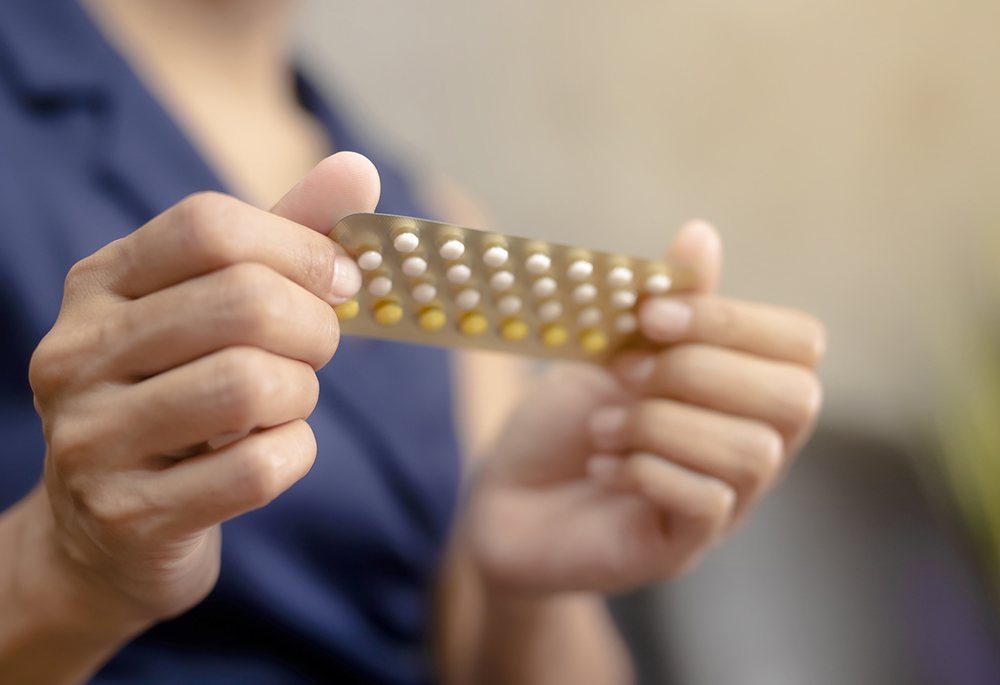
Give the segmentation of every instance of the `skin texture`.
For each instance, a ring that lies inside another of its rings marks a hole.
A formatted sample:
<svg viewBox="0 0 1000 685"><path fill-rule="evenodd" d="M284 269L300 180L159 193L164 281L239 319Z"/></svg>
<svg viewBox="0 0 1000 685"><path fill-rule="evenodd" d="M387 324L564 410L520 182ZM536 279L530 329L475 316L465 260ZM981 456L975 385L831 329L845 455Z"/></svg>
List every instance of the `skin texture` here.
<svg viewBox="0 0 1000 685"><path fill-rule="evenodd" d="M799 312L721 298L713 293L721 264L720 239L712 226L696 221L681 230L666 258L694 266L702 277L695 294L647 300L640 309L640 326L649 339L664 345L658 353L624 355L608 370L586 365L557 364L532 387L483 463L466 511L459 543L469 557L453 565L455 576L472 576L486 599L478 621L467 617L462 630L479 630L479 661L466 664L460 682L623 682L629 675L605 650L603 659L583 650L542 648L553 613L582 616L601 621L591 602L603 593L624 591L652 581L672 578L690 567L748 514L780 477L813 428L821 403L821 388L813 371L825 348L825 331L814 318ZM452 635L458 653L463 638Z"/></svg>
<svg viewBox="0 0 1000 685"><path fill-rule="evenodd" d="M86 4L230 185L252 204L213 194L194 196L74 267L67 280L63 311L32 359L31 378L48 445L44 484L0 518L0 674L16 683L80 683L136 633L199 602L216 582L219 556L218 522L268 503L308 470L317 449L306 423L317 394L315 373L335 352L339 328L330 306L354 294L360 282L358 271L322 234L349 212L372 210L378 198L378 175L365 159L344 152L322 162L269 213L259 210L322 157L325 146L290 98L285 31L290 3L268 0L87 0ZM811 369L822 354L823 329L807 315L719 298L713 294L720 266L720 241L713 229L699 222L680 232L669 258L690 264L702 275L699 294L644 302L639 320L646 335L664 346L658 354L623 358L610 370L560 364L535 382L497 439L468 436L481 450L444 573L438 636L447 683L622 683L631 679L629 665L603 605L603 593L674 575L689 566L745 515L780 475L811 429L821 394ZM481 378L471 364L467 384ZM481 417L469 424L500 426Z"/></svg>
<svg viewBox="0 0 1000 685"><path fill-rule="evenodd" d="M0 540L5 550L1 570L4 606L24 609L4 613L0 623L0 671L18 683L78 682L128 638L153 623L189 609L210 591L219 573L219 522L266 504L309 471L317 450L307 419L319 395L315 372L331 359L340 336L332 306L354 296L362 281L356 265L323 233L348 213L373 210L379 194L377 171L363 156L342 152L322 162L268 214L223 194L196 194L75 266L68 275L60 318L33 355L30 378L47 443L44 485L0 521Z"/></svg>

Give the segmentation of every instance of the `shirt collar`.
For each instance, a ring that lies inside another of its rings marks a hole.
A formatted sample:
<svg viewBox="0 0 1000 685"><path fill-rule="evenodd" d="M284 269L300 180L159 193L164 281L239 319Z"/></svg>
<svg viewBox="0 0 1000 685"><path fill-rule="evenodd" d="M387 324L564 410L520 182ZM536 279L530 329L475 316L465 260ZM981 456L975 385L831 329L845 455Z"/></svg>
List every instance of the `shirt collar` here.
<svg viewBox="0 0 1000 685"><path fill-rule="evenodd" d="M105 41L94 24L75 0L1 0L0 12L0 59L13 82L27 99L74 102L84 95L101 90L123 67L121 60Z"/></svg>

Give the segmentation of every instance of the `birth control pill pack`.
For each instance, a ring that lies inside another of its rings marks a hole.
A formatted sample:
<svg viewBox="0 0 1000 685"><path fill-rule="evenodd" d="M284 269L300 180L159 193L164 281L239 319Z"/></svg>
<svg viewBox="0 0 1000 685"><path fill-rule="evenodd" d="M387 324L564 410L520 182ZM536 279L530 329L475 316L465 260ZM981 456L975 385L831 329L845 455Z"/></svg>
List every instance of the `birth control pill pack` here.
<svg viewBox="0 0 1000 685"><path fill-rule="evenodd" d="M336 307L342 334L451 347L494 350L547 358L604 362L622 348L646 345L637 328L636 309L644 297L682 291L694 285L695 275L690 269L669 264L401 216L361 213L343 218L329 235L357 261L364 278L358 297Z"/></svg>

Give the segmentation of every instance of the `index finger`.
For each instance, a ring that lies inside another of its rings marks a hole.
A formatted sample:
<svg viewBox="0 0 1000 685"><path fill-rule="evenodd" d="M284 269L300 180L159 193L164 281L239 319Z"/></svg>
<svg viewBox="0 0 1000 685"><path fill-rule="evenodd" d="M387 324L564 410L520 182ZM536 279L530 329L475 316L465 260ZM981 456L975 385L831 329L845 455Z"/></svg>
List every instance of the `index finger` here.
<svg viewBox="0 0 1000 685"><path fill-rule="evenodd" d="M650 298L641 305L638 318L642 332L650 341L662 344L701 343L730 348L772 359L814 367L822 359L826 344L825 328L816 318L796 310L706 295L683 295L679 296Z"/></svg>
<svg viewBox="0 0 1000 685"><path fill-rule="evenodd" d="M345 251L324 235L345 215L374 210L379 194L378 175L371 163L361 156L340 153L324 160L269 213L231 197L213 192L190 196L128 236L95 255L111 274L106 285L120 296L136 298L240 262L257 262L273 269L333 305L354 296L361 284L360 272Z"/></svg>

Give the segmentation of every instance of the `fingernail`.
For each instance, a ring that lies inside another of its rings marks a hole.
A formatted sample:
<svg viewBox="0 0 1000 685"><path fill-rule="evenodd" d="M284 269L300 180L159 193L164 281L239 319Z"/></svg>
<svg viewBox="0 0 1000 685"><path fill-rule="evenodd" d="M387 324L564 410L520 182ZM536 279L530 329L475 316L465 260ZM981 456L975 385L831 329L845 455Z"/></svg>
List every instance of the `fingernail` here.
<svg viewBox="0 0 1000 685"><path fill-rule="evenodd" d="M606 406L598 409L591 414L587 423L593 445L598 450L609 452L616 452L624 448L622 431L627 418L627 408L623 406Z"/></svg>
<svg viewBox="0 0 1000 685"><path fill-rule="evenodd" d="M658 297L649 299L644 305L640 313L640 319L643 330L646 336L655 342L670 343L680 339L689 332L692 316L692 312L690 307L676 299Z"/></svg>
<svg viewBox="0 0 1000 685"><path fill-rule="evenodd" d="M587 462L586 469L588 476L602 484L610 485L616 482L622 465L622 458L609 455L598 454L591 457Z"/></svg>
<svg viewBox="0 0 1000 685"><path fill-rule="evenodd" d="M350 300L359 292L362 282L362 276L360 270L354 261L349 256L341 254L335 257L332 287L332 294L337 304Z"/></svg>

